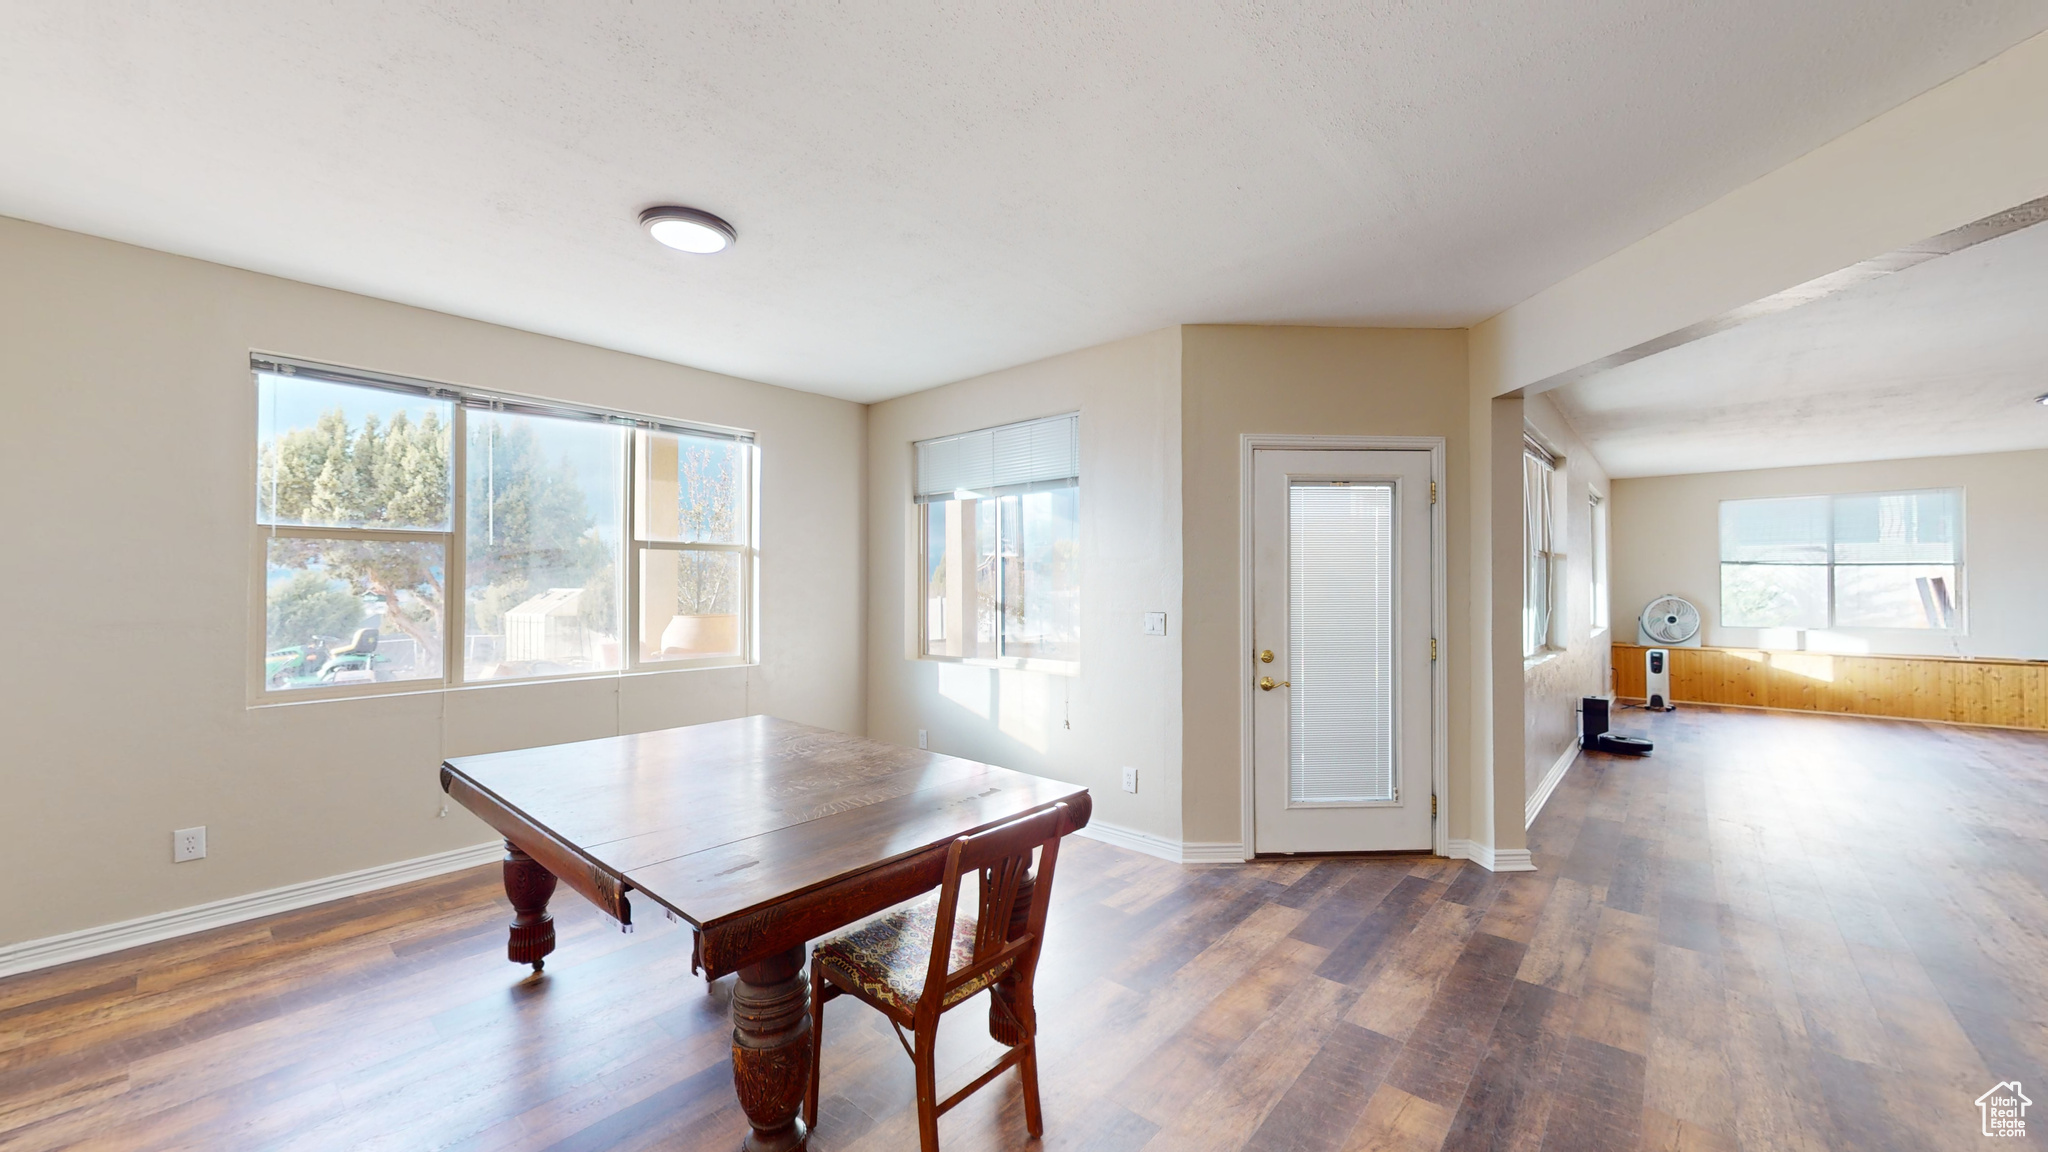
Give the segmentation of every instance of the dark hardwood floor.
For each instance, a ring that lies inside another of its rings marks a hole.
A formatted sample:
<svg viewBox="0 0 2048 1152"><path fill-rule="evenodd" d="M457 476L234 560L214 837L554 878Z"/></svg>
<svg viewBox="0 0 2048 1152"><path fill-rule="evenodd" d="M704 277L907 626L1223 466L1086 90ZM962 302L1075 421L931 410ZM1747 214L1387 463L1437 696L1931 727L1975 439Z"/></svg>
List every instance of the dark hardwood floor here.
<svg viewBox="0 0 2048 1152"><path fill-rule="evenodd" d="M1450 861L1316 861L1182 868L1076 838L1062 857L1040 992L1047 1150L1346 1152L1368 1149L1976 1149L1982 1142L1974 1099L2001 1079L2048 1086L2048 736L1894 722L1691 709L1670 715L1619 712L1617 726L1659 740L1647 762L1588 756L1570 773L1531 832L1538 873L1500 876ZM12 1149L736 1149L746 1126L731 1092L726 994L688 974L689 937L659 920L623 937L571 895L555 902L562 943L539 978L503 961L506 905L491 867L0 982L0 1145ZM819 1152L891 1152L916 1146L910 1065L878 1014L844 998L829 1006ZM951 1152L1028 1147L1013 1076L949 1113L940 1134ZM941 1036L941 1093L964 1081L996 1052L977 1011L950 1012Z"/></svg>

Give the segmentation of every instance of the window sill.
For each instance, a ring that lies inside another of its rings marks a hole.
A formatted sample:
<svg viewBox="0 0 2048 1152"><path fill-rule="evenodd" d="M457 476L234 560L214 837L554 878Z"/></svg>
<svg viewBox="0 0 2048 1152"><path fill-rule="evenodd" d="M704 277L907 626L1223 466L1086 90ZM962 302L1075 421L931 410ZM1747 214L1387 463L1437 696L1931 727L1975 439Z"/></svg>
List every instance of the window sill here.
<svg viewBox="0 0 2048 1152"><path fill-rule="evenodd" d="M266 693L249 701L246 706L249 711L314 704L488 691L510 688L648 678L695 672L756 667L759 661L728 660L665 667L596 672L573 675L456 683L433 683L351 686L332 689L310 689L287 693Z"/></svg>
<svg viewBox="0 0 2048 1152"><path fill-rule="evenodd" d="M913 659L937 664L1006 670L1027 671L1073 677L1079 675L1081 667L1079 662L1020 658L968 658L928 655L913 656Z"/></svg>
<svg viewBox="0 0 2048 1152"><path fill-rule="evenodd" d="M1524 664L1525 672L1539 666L1561 658L1565 653L1565 649L1548 648L1532 656L1525 657Z"/></svg>

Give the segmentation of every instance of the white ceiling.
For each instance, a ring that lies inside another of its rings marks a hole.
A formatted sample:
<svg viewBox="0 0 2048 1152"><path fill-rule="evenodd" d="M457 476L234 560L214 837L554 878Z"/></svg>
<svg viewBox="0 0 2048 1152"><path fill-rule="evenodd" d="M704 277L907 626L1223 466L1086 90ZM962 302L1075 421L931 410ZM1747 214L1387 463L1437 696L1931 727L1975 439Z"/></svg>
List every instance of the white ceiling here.
<svg viewBox="0 0 2048 1152"><path fill-rule="evenodd" d="M1717 0L1269 4L1129 1L1105 5L531 3L17 2L0 8L0 213L794 387L868 401L1174 323L1221 321L1463 325L1489 315L2048 26L2042 0ZM707 260L659 250L633 224L639 208L666 201L724 214L741 233L734 250Z"/></svg>
<svg viewBox="0 0 2048 1152"><path fill-rule="evenodd" d="M2048 225L2036 225L1782 313L1771 315L1558 389L1549 393L1610 476L1630 477L2048 448L2048 409L2032 401L2048 390Z"/></svg>

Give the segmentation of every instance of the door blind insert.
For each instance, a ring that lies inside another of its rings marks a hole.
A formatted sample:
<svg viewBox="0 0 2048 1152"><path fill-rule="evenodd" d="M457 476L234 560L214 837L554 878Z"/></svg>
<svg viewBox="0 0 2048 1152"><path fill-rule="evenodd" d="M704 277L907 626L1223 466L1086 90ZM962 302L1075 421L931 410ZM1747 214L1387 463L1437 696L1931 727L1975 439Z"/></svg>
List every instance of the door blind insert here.
<svg viewBox="0 0 2048 1152"><path fill-rule="evenodd" d="M1393 484L1303 481L1290 484L1288 492L1289 578L1289 806L1385 804L1399 799L1394 767L1395 539L1395 493Z"/></svg>

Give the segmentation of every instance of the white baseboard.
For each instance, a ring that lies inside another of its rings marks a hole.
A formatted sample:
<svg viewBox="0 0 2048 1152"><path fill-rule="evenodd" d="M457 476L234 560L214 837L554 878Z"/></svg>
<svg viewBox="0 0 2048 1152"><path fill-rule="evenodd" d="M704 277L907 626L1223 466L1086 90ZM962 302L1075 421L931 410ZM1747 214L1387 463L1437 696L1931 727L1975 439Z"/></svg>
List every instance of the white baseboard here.
<svg viewBox="0 0 2048 1152"><path fill-rule="evenodd" d="M1447 854L1450 858L1470 860L1491 871L1498 872L1524 872L1536 870L1530 852L1526 849L1508 849L1496 850L1490 846L1463 839L1453 839L1447 843Z"/></svg>
<svg viewBox="0 0 2048 1152"><path fill-rule="evenodd" d="M1532 793L1527 798L1525 808L1525 828L1531 826L1550 796L1561 782L1581 751L1575 738L1559 758L1547 771Z"/></svg>
<svg viewBox="0 0 2048 1152"><path fill-rule="evenodd" d="M1094 820L1078 833L1098 841L1172 862L1187 864L1242 863L1246 859L1242 845L1237 842L1179 842L1133 829ZM1447 855L1453 859L1469 859L1492 871L1507 872L1536 870L1527 849L1498 850L1469 840L1450 840L1447 845Z"/></svg>
<svg viewBox="0 0 2048 1152"><path fill-rule="evenodd" d="M1121 848L1177 863L1181 862L1182 846L1180 842L1141 831L1092 819L1089 824L1078 831L1080 835Z"/></svg>
<svg viewBox="0 0 2048 1152"><path fill-rule="evenodd" d="M0 978L101 955L180 936L323 903L333 900L502 860L503 841L492 842L286 886L36 940L0 946Z"/></svg>
<svg viewBox="0 0 2048 1152"><path fill-rule="evenodd" d="M1121 826L1092 820L1078 834L1115 846L1176 863L1242 863L1245 858L1240 844L1233 842L1182 842Z"/></svg>

